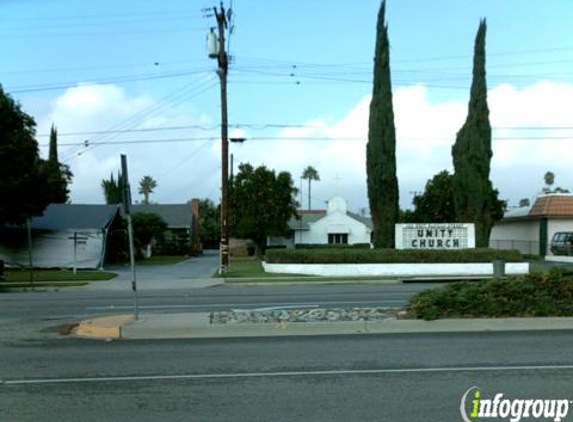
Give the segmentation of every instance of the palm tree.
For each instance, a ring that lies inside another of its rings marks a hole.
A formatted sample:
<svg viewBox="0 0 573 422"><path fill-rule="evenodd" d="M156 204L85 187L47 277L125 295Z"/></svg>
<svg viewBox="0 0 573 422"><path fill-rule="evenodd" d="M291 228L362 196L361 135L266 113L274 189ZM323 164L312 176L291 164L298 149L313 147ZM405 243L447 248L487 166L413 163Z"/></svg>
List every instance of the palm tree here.
<svg viewBox="0 0 573 422"><path fill-rule="evenodd" d="M139 193L144 195L143 205L148 205L149 203L149 196L153 191L153 189L157 187L157 183L151 176L147 175L140 180L139 185Z"/></svg>
<svg viewBox="0 0 573 422"><path fill-rule="evenodd" d="M311 210L311 182L314 181L320 181L320 177L318 172L314 167L310 166L309 166L303 170L302 179L308 179L308 209Z"/></svg>

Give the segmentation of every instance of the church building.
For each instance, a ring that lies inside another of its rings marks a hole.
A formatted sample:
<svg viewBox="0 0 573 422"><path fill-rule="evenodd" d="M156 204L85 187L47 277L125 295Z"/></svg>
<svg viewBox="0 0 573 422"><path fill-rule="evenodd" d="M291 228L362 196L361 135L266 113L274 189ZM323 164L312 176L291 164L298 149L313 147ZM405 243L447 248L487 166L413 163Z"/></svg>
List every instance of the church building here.
<svg viewBox="0 0 573 422"><path fill-rule="evenodd" d="M293 247L299 244L315 245L322 244L371 244L372 226L371 219L348 211L347 202L344 198L337 196L328 200L326 210L300 210L298 219L293 217L289 222L290 234L285 237L268 237L268 246L280 246Z"/></svg>

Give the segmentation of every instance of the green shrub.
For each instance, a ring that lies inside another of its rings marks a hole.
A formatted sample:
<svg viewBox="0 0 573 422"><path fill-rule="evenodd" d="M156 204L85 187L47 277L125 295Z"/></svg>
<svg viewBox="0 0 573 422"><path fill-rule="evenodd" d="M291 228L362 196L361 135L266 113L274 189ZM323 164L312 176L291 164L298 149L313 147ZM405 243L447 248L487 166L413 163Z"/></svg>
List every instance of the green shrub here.
<svg viewBox="0 0 573 422"><path fill-rule="evenodd" d="M555 270L547 274L534 274L506 279L498 279L476 282L463 282L450 284L440 288L428 290L419 293L411 299L408 310L410 315L416 318L431 320L439 318L456 317L460 318L471 317L531 317L554 316L573 316L573 275L565 274L561 271Z"/></svg>
<svg viewBox="0 0 573 422"><path fill-rule="evenodd" d="M508 262L519 262L523 261L521 253L515 250L503 250L499 251L491 249L433 250L419 250L409 249L405 250L381 249L326 248L319 249L302 249L268 250L265 257L266 262L271 263L321 263L325 264L344 263L480 263L491 262L496 259L502 259Z"/></svg>
<svg viewBox="0 0 573 422"><path fill-rule="evenodd" d="M294 249L319 249L323 250L328 249L371 249L371 245L368 243L358 243L356 244L296 244Z"/></svg>

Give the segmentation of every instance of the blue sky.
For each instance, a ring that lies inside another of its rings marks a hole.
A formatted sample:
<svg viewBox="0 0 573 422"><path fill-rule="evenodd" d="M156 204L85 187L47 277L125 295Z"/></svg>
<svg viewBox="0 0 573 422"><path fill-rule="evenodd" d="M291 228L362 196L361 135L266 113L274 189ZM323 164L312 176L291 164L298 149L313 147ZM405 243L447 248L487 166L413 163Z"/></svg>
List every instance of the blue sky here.
<svg viewBox="0 0 573 422"><path fill-rule="evenodd" d="M80 1L2 0L0 4L0 84L37 120L39 144L47 144L46 134L52 122L59 128L60 158L71 166L75 175L71 200L80 203L103 203L100 180L119 168L119 153L128 153L134 197L136 181L148 173L159 182L151 200L169 203L186 201L192 197L219 197L220 166L218 132L220 97L215 61L208 59L205 38L215 18L204 18L202 9L215 6L208 1ZM387 5L395 109L401 206L410 207L412 193L423 190L425 182L442 169L451 169L450 149L467 111L474 36L481 18L487 18L487 68L494 151L491 178L504 199L515 205L521 198L533 199L542 187L544 171L556 172L556 184L573 190L573 175L569 166L573 135L573 4L567 0L431 0L388 0ZM376 21L380 1L285 1L233 0L234 28L230 41L229 114L234 136L246 136L246 144L230 146L236 163L244 161L292 172L298 186L303 167L313 164L322 177L313 189L313 208L323 208L323 201L336 194L346 196L352 211L367 207L364 162Z"/></svg>

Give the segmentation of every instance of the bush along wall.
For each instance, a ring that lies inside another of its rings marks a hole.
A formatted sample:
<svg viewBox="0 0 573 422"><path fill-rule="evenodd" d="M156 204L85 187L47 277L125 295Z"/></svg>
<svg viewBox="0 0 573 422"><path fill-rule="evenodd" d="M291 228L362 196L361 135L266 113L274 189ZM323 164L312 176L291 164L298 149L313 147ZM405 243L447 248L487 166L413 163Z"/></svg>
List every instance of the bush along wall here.
<svg viewBox="0 0 573 422"><path fill-rule="evenodd" d="M453 250L421 250L407 249L403 250L389 249L375 249L371 250L346 248L324 248L322 249L283 249L267 250L265 257L266 263L329 264L355 264L388 263L484 263L499 259L509 262L523 262L523 255L517 250L497 250L485 248Z"/></svg>
<svg viewBox="0 0 573 422"><path fill-rule="evenodd" d="M573 274L553 269L549 274L536 274L506 279L497 279L479 282L463 282L450 284L440 288L422 291L412 298L407 311L411 317L428 320L443 318L461 318L526 317L573 316Z"/></svg>

